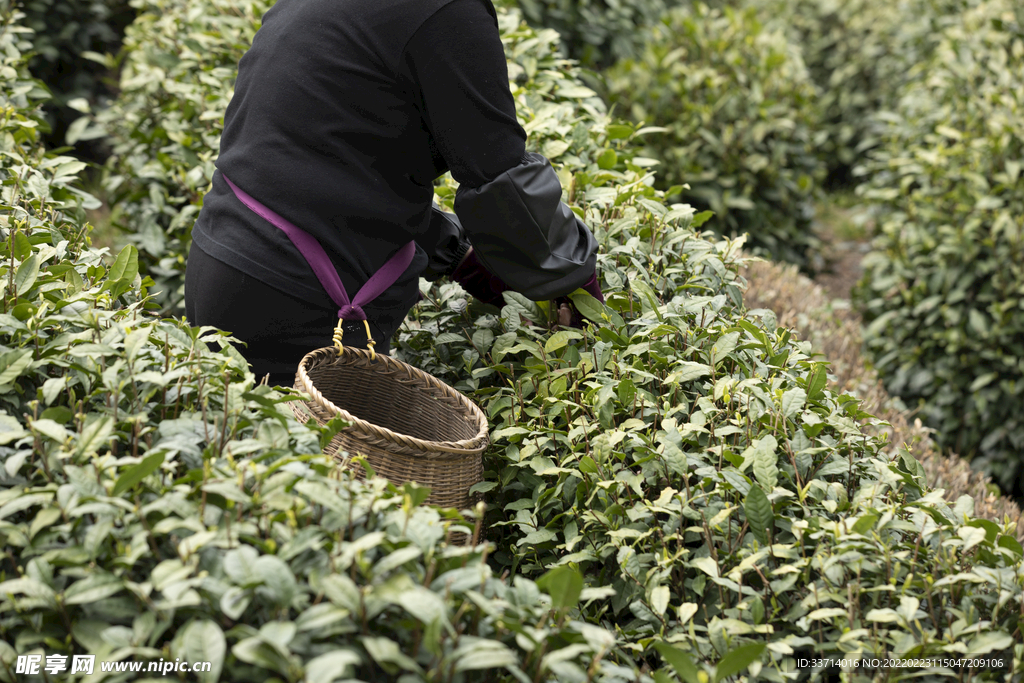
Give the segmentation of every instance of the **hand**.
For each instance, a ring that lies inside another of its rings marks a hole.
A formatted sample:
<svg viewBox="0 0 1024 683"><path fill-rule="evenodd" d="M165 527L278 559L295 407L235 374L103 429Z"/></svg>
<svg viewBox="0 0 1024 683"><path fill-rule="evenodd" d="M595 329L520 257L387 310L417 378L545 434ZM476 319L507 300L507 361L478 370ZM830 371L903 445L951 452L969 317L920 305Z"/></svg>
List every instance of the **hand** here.
<svg viewBox="0 0 1024 683"><path fill-rule="evenodd" d="M500 307L505 303L501 293L510 289L500 278L490 273L478 259L473 249L471 248L451 275L451 279L459 283L467 292L480 301Z"/></svg>
<svg viewBox="0 0 1024 683"><path fill-rule="evenodd" d="M557 321L560 326L565 327L572 325L573 311L573 307L568 303L559 303L559 307L557 313Z"/></svg>
<svg viewBox="0 0 1024 683"><path fill-rule="evenodd" d="M572 302L568 297L560 297L555 300L557 308L557 314L556 318L559 325L565 327L574 327L582 329L583 323L583 317ZM590 280L581 287L587 292L603 304L604 302L604 297L597 278L596 269Z"/></svg>

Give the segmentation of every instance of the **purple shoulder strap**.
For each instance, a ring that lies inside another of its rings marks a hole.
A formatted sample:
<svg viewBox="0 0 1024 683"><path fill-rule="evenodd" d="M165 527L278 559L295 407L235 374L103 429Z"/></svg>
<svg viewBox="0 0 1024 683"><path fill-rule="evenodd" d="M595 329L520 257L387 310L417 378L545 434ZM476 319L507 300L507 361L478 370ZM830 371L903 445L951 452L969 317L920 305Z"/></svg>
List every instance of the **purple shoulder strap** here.
<svg viewBox="0 0 1024 683"><path fill-rule="evenodd" d="M331 261L318 241L311 235L267 207L243 191L224 175L224 179L241 202L254 212L284 232L298 249L307 261L320 282L338 308L338 317L343 320L352 317L366 321L366 315L362 308L394 284L410 265L415 255L415 242L411 241L399 249L360 289L351 301L343 284Z"/></svg>

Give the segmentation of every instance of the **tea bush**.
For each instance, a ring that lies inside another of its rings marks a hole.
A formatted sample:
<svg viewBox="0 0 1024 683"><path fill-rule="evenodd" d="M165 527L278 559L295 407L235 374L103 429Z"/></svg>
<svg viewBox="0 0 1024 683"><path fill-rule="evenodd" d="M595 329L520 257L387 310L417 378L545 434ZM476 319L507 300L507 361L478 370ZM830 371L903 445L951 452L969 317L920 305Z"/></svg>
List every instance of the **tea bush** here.
<svg viewBox="0 0 1024 683"><path fill-rule="evenodd" d="M803 653L965 651L1004 652L1021 639L1022 553L1009 528L970 518L969 502L950 508L923 487L919 463L859 431L857 399L825 390L825 368L766 311L743 310L737 241L715 241L694 231L701 218L687 205L667 205L637 152L641 129L615 121L557 52L555 31L533 32L504 10L500 17L520 114L535 146L555 160L570 204L595 230L607 307L577 293L577 305L596 325L584 330L549 330L547 306L509 293L501 310L470 303L458 284L434 284L393 345L397 354L468 392L485 409L494 426L486 480L475 489L493 503L485 517L415 506L423 490L353 482L312 453L329 434L295 423L279 394L258 386L221 334L148 315L131 245L107 272L93 251L45 276L78 282L95 301L81 315L42 304L67 290L50 279L24 293L34 308L24 320L5 318L5 380L19 402L3 422L11 481L0 494L0 534L29 561L18 574L13 553L4 560L0 628L4 661L31 648L104 648L124 657L224 651L223 680L332 680L332 674L368 681L403 675L399 680L640 681L698 680L697 667L717 681L746 672L776 681L796 675L795 658ZM445 530L470 524L495 545L459 550L444 546ZM443 203L454 194L450 180L436 189ZM77 636L63 616L84 619ZM491 571L509 574L512 586L490 577Z"/></svg>
<svg viewBox="0 0 1024 683"><path fill-rule="evenodd" d="M756 8L759 16L766 24L784 31L799 46L808 71L818 88L817 111L818 152L829 168L828 186L832 187L854 185L854 168L866 160L866 152L877 144L876 113L894 108L908 84L922 77L920 65L926 63L935 46L935 37L946 23L959 13L969 0L898 0L894 3L874 0L795 0L746 0L745 5Z"/></svg>
<svg viewBox="0 0 1024 683"><path fill-rule="evenodd" d="M882 224L874 252L865 261L866 274L856 294L868 324L864 339L890 392L922 407L922 414L943 446L974 459L1006 491L1021 494L1024 440L1024 355L1022 242L1024 223L1024 179L1020 178L1024 151L1024 32L1020 10L1011 2L989 1L964 13L956 25L946 29L923 82L904 97L897 112L887 120L884 143L866 169L871 175L861 194L880 205Z"/></svg>
<svg viewBox="0 0 1024 683"><path fill-rule="evenodd" d="M231 97L238 61L250 44L263 14L273 3L266 0L204 2L201 7L182 0L135 0L139 18L126 29L118 99L109 107L86 119L91 131L103 131L111 137L113 148L105 184L114 223L125 231L128 241L139 249L142 269L156 281L155 298L166 311L183 311L183 269L191 240L191 229L213 175L226 106Z"/></svg>
<svg viewBox="0 0 1024 683"><path fill-rule="evenodd" d="M534 26L556 29L561 36L565 54L591 67L604 68L619 60L637 57L642 47L646 29L655 24L670 7L682 3L671 0L644 0L626 3L606 0L518 0L518 6L527 20Z"/></svg>
<svg viewBox="0 0 1024 683"><path fill-rule="evenodd" d="M802 56L813 81L818 87L819 131L824 133L818 145L818 151L829 170L829 186L852 183L852 167L862 160L864 151L872 146L871 121L875 112L886 107L886 93L897 74L895 62L906 53L893 49L897 30L905 26L906 21L921 21L926 14L911 17L900 11L899 3L882 3L875 0L853 0L849 2L837 2L833 0L750 0L766 23L779 25L801 48Z"/></svg>
<svg viewBox="0 0 1024 683"><path fill-rule="evenodd" d="M489 415L494 429L487 481L477 487L493 505L488 525L498 550L493 559L514 574L536 576L553 566L580 567L586 581L611 587L583 608L584 618L615 630L640 660L653 668L685 656L712 679L747 669L769 681L795 677L797 657L865 653L941 653L956 648L1005 653L1021 639L1024 569L1012 526L971 519L974 500L964 495L951 510L938 491L927 491L921 466L906 452L884 453L885 438L863 434L856 399L825 390L825 368L806 356L809 348L775 327L771 312L745 313L738 303L735 243L711 243L686 228L689 212L672 218L653 208L659 197L642 183L607 202L579 200L589 220L608 227L600 260L609 306L584 297L578 303L598 325L586 331L549 331L522 323L521 318L544 320L545 310L510 295L500 314L465 306L456 285L433 287L396 346L401 356L472 393ZM1004 589L1014 607L997 607ZM686 681L691 671L681 663L677 672ZM629 281L624 292L607 281Z"/></svg>
<svg viewBox="0 0 1024 683"><path fill-rule="evenodd" d="M965 494L974 499L974 516L1005 524L1007 519L1015 524L1017 541L1024 542L1024 514L1015 499L1000 495L998 486L985 474L972 469L969 461L954 453L943 453L932 439L933 430L925 426L915 413L887 393L874 368L866 361L861 341L862 329L860 318L842 301L836 302L824 288L798 272L794 266L763 261L749 264L741 272L749 283L743 300L747 306L770 308L777 313L780 325L791 328L800 338L812 341L813 350L829 360L829 386L840 392L853 392L862 400L861 409L887 422L886 431L891 445L901 445L910 450L925 470L925 480L932 489L944 489L944 499L952 504Z"/></svg>
<svg viewBox="0 0 1024 683"><path fill-rule="evenodd" d="M958 647L1004 652L1021 638L1022 564L1013 528L972 519L973 500L965 495L951 508L924 484L923 469L908 453L884 451L885 436L862 433L857 399L825 389L825 368L766 311L744 312L737 270L740 242L714 242L694 232L691 207L667 206L640 166L602 170L600 156L577 154L582 132L560 158L570 177L566 193L602 242L599 264L608 307L584 296L578 303L597 324L586 331L550 330L523 322L547 319L546 307L509 294L502 310L467 303L458 285L433 285L396 342L396 354L475 396L492 420L487 481L478 486L492 505L487 527L498 548L493 560L515 575L538 576L552 566L580 567L587 582L611 587L582 608L586 619L614 629L638 658L663 677L696 680L678 657L693 658L711 679L745 669L770 681L794 677L796 656L869 652L923 653ZM628 158L637 133L615 127L603 110L559 97L557 89L535 90L529 80L520 84L520 112L538 148L557 142L556 112L591 132L586 147ZM1000 590L1012 584L1013 608L997 608ZM508 41L509 54L517 55L518 41Z"/></svg>
<svg viewBox="0 0 1024 683"><path fill-rule="evenodd" d="M71 123L81 115L75 111L88 105L96 106L113 95L110 81L115 79L101 55L118 51L125 27L135 15L127 0L28 0L20 4L25 17L21 24L34 31L33 48L35 55L29 62L30 73L45 83L54 96L46 106L48 125L54 129L43 138L53 147L62 146ZM98 149L90 149L90 156L97 160L101 155ZM72 140L84 140L72 130ZM68 103L78 100L73 109Z"/></svg>
<svg viewBox="0 0 1024 683"><path fill-rule="evenodd" d="M709 9L703 4L690 9L675 9L654 27L640 59L622 61L605 73L612 99L636 120L666 128L663 134L651 134L644 153L660 160L662 188L669 184L688 184L679 197L698 208L712 210L716 216L708 226L725 235L750 234L749 245L776 258L809 266L808 253L818 244L810 229L815 191L824 175L824 166L816 155L814 106L816 93L798 49L781 30L766 30L752 9Z"/></svg>
<svg viewBox="0 0 1024 683"><path fill-rule="evenodd" d="M358 482L317 453L339 425L321 431L298 423L285 403L292 398L259 385L222 332L155 318L147 310L146 290L153 282L138 275L138 251L129 244L108 267L103 251L90 248L81 209L89 199L69 189L83 163L44 153L35 130L40 110L27 97L42 94L18 67L24 31L5 22L0 40L5 56L2 91L6 112L2 133L4 206L0 275L4 281L0 367L0 538L7 551L0 565L0 680L13 681L16 656L93 654L106 661L211 661L214 670L198 675L200 681L332 681L338 679L425 681L651 680L620 664L615 635L567 614L577 601L593 598L575 571L561 567L534 582L518 576L511 584L492 575L485 546L459 547L445 542L452 530L480 534L480 520L466 524L458 512L422 507L428 491L410 484L399 489L378 478ZM141 680L124 671L105 680Z"/></svg>

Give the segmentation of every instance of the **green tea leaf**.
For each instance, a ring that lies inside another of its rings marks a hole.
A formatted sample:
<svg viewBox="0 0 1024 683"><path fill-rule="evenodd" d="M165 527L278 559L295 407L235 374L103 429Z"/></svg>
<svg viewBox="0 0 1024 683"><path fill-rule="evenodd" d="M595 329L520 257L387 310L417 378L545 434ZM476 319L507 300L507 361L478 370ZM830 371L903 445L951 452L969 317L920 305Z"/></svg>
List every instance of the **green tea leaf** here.
<svg viewBox="0 0 1024 683"><path fill-rule="evenodd" d="M803 389L796 387L783 393L782 400L782 411L784 416L789 417L795 416L803 407L807 394Z"/></svg>
<svg viewBox="0 0 1024 683"><path fill-rule="evenodd" d="M354 667L362 663L360 656L351 650L336 650L318 656L310 660L305 666L305 683L332 683L340 678L349 678Z"/></svg>
<svg viewBox="0 0 1024 683"><path fill-rule="evenodd" d="M612 149L605 149L598 157L597 161L599 168L607 170L609 169L613 169L617 163L618 159L617 153Z"/></svg>
<svg viewBox="0 0 1024 683"><path fill-rule="evenodd" d="M620 403L624 406L630 406L633 402L637 392L636 386L633 381L627 378L620 381L617 389L617 393Z"/></svg>
<svg viewBox="0 0 1024 683"><path fill-rule="evenodd" d="M33 431L46 436L54 441L58 443L63 444L69 436L68 431L60 424L51 419L41 418L42 419L32 421L30 427Z"/></svg>
<svg viewBox="0 0 1024 683"><path fill-rule="evenodd" d="M125 338L124 345L125 355L127 359L132 360L137 355L139 351L149 339L149 335L151 330L147 327L143 327L132 332Z"/></svg>
<svg viewBox="0 0 1024 683"><path fill-rule="evenodd" d="M957 531L958 535L963 539L964 543L962 550L965 553L977 545L985 541L986 537L986 533L984 529L966 526L962 526Z"/></svg>
<svg viewBox="0 0 1024 683"><path fill-rule="evenodd" d="M400 670L419 672L421 668L415 661L403 653L396 642L386 637L374 637L364 636L360 640L370 656L387 671L393 674Z"/></svg>
<svg viewBox="0 0 1024 683"><path fill-rule="evenodd" d="M513 331L501 334L495 339L490 352L496 363L500 363L509 349L513 347L517 340L517 333Z"/></svg>
<svg viewBox="0 0 1024 683"><path fill-rule="evenodd" d="M413 482L407 482L402 486L402 490L408 510L419 506L425 502L429 497L431 491L430 487L420 486Z"/></svg>
<svg viewBox="0 0 1024 683"><path fill-rule="evenodd" d="M436 336L434 339L434 344L463 343L467 342L466 337L460 334L450 332L446 332Z"/></svg>
<svg viewBox="0 0 1024 683"><path fill-rule="evenodd" d="M658 615L664 615L668 606L670 598L670 590L668 586L664 585L659 585L651 591L650 602L653 611Z"/></svg>
<svg viewBox="0 0 1024 683"><path fill-rule="evenodd" d="M0 595L5 596L9 594L21 594L31 598L38 598L44 600L48 604L52 606L56 606L56 595L52 588L35 579L25 577L0 582Z"/></svg>
<svg viewBox="0 0 1024 683"><path fill-rule="evenodd" d="M726 654L718 664L715 673L715 682L719 681L743 671L751 664L759 659L766 647L766 643L748 643L738 647Z"/></svg>
<svg viewBox="0 0 1024 683"><path fill-rule="evenodd" d="M165 453L161 451L144 458L141 462L126 469L117 479L113 489L111 495L116 496L141 482L145 477L154 472L163 464L165 457Z"/></svg>
<svg viewBox="0 0 1024 683"><path fill-rule="evenodd" d="M997 541L998 546L1011 551L1019 557L1024 556L1024 548L1014 537L1007 535L1000 535Z"/></svg>
<svg viewBox="0 0 1024 683"><path fill-rule="evenodd" d="M543 155L549 159L555 159L566 151L570 146L569 142L562 140L550 140L544 143L542 150Z"/></svg>
<svg viewBox="0 0 1024 683"><path fill-rule="evenodd" d="M717 578L719 575L719 570L718 565L714 559L710 557L703 557L699 558L695 558L689 562L690 565L699 569L708 575Z"/></svg>
<svg viewBox="0 0 1024 683"><path fill-rule="evenodd" d="M699 670L693 663L690 657L687 653L664 642L657 642L653 645L662 657L674 670L679 677L686 683L701 683L699 676Z"/></svg>
<svg viewBox="0 0 1024 683"><path fill-rule="evenodd" d="M113 574L101 572L92 574L71 584L64 592L64 603L68 605L87 604L97 602L117 593L124 589L124 581Z"/></svg>
<svg viewBox="0 0 1024 683"><path fill-rule="evenodd" d="M346 428L351 426L350 422L344 419L339 415L334 415L327 423L320 427L321 431L319 437L321 450L326 449L336 435Z"/></svg>
<svg viewBox="0 0 1024 683"><path fill-rule="evenodd" d="M751 486L744 503L744 510L751 530L762 544L768 544L771 530L774 523L774 515L770 501L762 489L758 486Z"/></svg>
<svg viewBox="0 0 1024 683"><path fill-rule="evenodd" d="M777 460L776 452L778 447L778 443L774 436L769 434L758 439L754 439L741 455L743 462L739 470L744 471L759 463L763 466L770 464L774 464Z"/></svg>
<svg viewBox="0 0 1024 683"><path fill-rule="evenodd" d="M498 487L498 483L493 481L481 481L469 488L469 494L472 495L478 493L486 493Z"/></svg>
<svg viewBox="0 0 1024 683"><path fill-rule="evenodd" d="M879 518L877 514L870 513L862 516L858 520L852 527L852 532L859 534L865 534L874 527Z"/></svg>
<svg viewBox="0 0 1024 683"><path fill-rule="evenodd" d="M605 312L605 306L597 299L588 292L579 289L569 295L569 297L580 314L585 318L596 323L604 322L602 316Z"/></svg>
<svg viewBox="0 0 1024 683"><path fill-rule="evenodd" d="M219 606L222 612L230 619L235 620L239 619L248 607L251 602L251 596L249 592L237 587L232 587L227 590L220 599Z"/></svg>
<svg viewBox="0 0 1024 683"><path fill-rule="evenodd" d="M655 293L648 284L640 279L631 280L631 288L638 294L642 308L645 313L650 312L654 312L657 316L660 322L663 318L658 310L660 303Z"/></svg>
<svg viewBox="0 0 1024 683"><path fill-rule="evenodd" d="M703 364L690 361L678 361L673 370L665 379L666 384L689 382L711 374L712 370L710 366Z"/></svg>
<svg viewBox="0 0 1024 683"><path fill-rule="evenodd" d="M583 585L583 578L579 571L566 565L562 565L549 570L536 581L538 587L549 594L552 599L552 607L557 610L574 608L578 604Z"/></svg>
<svg viewBox="0 0 1024 683"><path fill-rule="evenodd" d="M127 245L121 250L110 269L107 278L111 281L125 280L129 282L133 281L138 274L138 250L132 245Z"/></svg>
<svg viewBox="0 0 1024 683"><path fill-rule="evenodd" d="M552 335L546 342L544 347L545 353L549 354L559 350L567 346L569 341L582 338L583 336L581 333L574 330L561 330Z"/></svg>
<svg viewBox="0 0 1024 683"><path fill-rule="evenodd" d="M712 346L710 353L710 363L713 367L717 367L723 360L731 354L738 344L740 333L737 331L733 331L720 336Z"/></svg>
<svg viewBox="0 0 1024 683"><path fill-rule="evenodd" d="M6 445L13 441L21 438L27 434L27 433L17 419L6 415L0 415L0 445Z"/></svg>
<svg viewBox="0 0 1024 683"><path fill-rule="evenodd" d="M774 448L767 445L765 447L758 450L758 456L753 463L753 471L756 478L761 485L769 491L774 490L778 483L778 475L777 456ZM774 437L763 437L774 441Z"/></svg>
<svg viewBox="0 0 1024 683"><path fill-rule="evenodd" d="M31 242L27 236L21 231L17 231L14 236L14 241L13 250L15 258L23 262L32 252L32 247Z"/></svg>
<svg viewBox="0 0 1024 683"><path fill-rule="evenodd" d="M8 352L0 355L0 386L12 382L24 372L33 363L33 354L31 349L21 349Z"/></svg>
<svg viewBox="0 0 1024 683"><path fill-rule="evenodd" d="M475 331L471 338L474 345L481 354L486 354L490 349L495 337L492 331L486 328Z"/></svg>
<svg viewBox="0 0 1024 683"><path fill-rule="evenodd" d="M972 638L967 648L972 655L976 654L981 655L1007 650L1015 645L1015 640L1008 634L1004 632L987 632Z"/></svg>
<svg viewBox="0 0 1024 683"><path fill-rule="evenodd" d="M439 595L422 586L409 585L401 588L398 592L395 601L407 612L426 626L434 622L447 623L447 612L444 599Z"/></svg>
<svg viewBox="0 0 1024 683"><path fill-rule="evenodd" d="M821 395L827 381L827 374L823 365L816 365L814 369L807 380L806 399L812 401L817 401Z"/></svg>
<svg viewBox="0 0 1024 683"><path fill-rule="evenodd" d="M19 267L15 276L15 287L17 296L22 296L32 288L38 277L40 265L39 255L34 253L23 261Z"/></svg>
<svg viewBox="0 0 1024 683"><path fill-rule="evenodd" d="M240 660L258 667L286 675L290 669L288 660L281 654L277 648L257 637L250 637L240 641L232 647L232 654Z"/></svg>
<svg viewBox="0 0 1024 683"><path fill-rule="evenodd" d="M544 313L536 303L520 293L509 290L502 293L502 295L508 305L512 306L524 317L536 324L538 324L546 319Z"/></svg>
<svg viewBox="0 0 1024 683"><path fill-rule="evenodd" d="M691 227L695 229L699 228L711 218L715 215L713 211L703 211L694 215L691 221Z"/></svg>
<svg viewBox="0 0 1024 683"><path fill-rule="evenodd" d="M608 139L611 140L629 138L634 132L633 126L622 124L614 124L612 125L608 125L606 129Z"/></svg>

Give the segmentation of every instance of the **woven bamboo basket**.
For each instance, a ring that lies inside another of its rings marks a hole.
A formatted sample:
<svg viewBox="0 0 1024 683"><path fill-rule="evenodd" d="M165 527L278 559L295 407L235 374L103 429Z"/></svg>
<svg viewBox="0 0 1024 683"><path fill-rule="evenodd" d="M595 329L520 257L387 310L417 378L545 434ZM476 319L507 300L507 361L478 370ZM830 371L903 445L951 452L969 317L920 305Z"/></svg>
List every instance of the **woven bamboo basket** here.
<svg viewBox="0 0 1024 683"><path fill-rule="evenodd" d="M334 437L324 451L346 467L351 456L363 455L377 473L398 486L411 480L432 490L427 502L444 507L467 508L475 502L468 490L483 479L482 454L488 443L488 423L480 408L460 393L431 375L396 359L378 353L375 358L365 349L325 347L306 354L296 372L295 389L311 395L311 401L290 403L299 420L306 421L311 415L321 426L337 415L352 423ZM363 468L356 468L358 477L364 476Z"/></svg>

